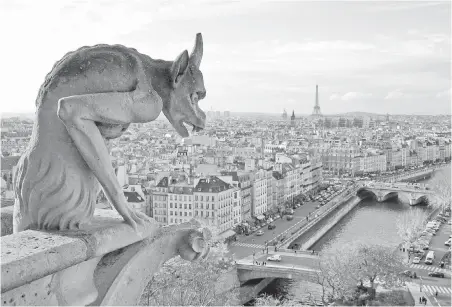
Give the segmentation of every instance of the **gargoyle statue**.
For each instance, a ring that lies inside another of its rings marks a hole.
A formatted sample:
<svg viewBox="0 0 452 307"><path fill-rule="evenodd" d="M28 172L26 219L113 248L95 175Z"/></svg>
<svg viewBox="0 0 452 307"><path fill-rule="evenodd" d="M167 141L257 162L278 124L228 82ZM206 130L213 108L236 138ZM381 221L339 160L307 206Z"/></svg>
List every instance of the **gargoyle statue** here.
<svg viewBox="0 0 452 307"><path fill-rule="evenodd" d="M189 55L186 49L173 61L156 60L131 48L120 45L108 45L104 44L81 48L67 54L56 63L41 87L36 102L36 117L29 146L19 161L15 177L14 232L31 229L61 230L78 228L91 220L95 207L95 201L101 186L107 198L125 221L135 229L151 218L130 208L113 170L107 146L108 140L121 136L131 123L143 123L155 120L162 111L180 136L185 137L190 135L184 124L192 125L195 132L204 128L206 115L198 105L198 101L206 96L202 73L199 69L203 52L202 36L198 32L193 52Z"/></svg>

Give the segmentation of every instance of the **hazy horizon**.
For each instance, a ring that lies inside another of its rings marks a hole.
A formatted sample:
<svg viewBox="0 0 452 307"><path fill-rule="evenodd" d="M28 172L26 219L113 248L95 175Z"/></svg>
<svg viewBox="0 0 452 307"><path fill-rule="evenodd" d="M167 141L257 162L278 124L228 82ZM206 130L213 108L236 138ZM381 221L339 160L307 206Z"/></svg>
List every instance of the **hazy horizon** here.
<svg viewBox="0 0 452 307"><path fill-rule="evenodd" d="M311 114L315 100L315 84L319 85L321 113L334 115L349 112L363 112L384 114L431 115L451 114L451 77L450 73L451 57L451 4L445 1L377 1L355 1L351 2L333 1L291 1L277 2L265 0L230 1L221 0L157 1L130 0L126 2L109 0L91 1L46 1L21 0L0 3L0 25L4 29L3 44L9 48L2 48L0 54L4 60L1 84L4 86L1 113L33 113L38 90L53 65L66 53L82 46L100 43L121 44L132 47L156 59L174 60L184 49L192 50L196 32L202 32L204 39L204 57L201 64L208 96L201 103L203 110L281 114L285 108L290 116L292 110L301 115Z"/></svg>

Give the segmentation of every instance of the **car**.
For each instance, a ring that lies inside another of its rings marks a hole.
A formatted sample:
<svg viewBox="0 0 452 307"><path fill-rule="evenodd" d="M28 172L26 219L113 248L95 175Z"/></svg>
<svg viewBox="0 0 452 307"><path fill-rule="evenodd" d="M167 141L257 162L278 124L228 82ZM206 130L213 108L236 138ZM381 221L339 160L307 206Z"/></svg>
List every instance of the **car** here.
<svg viewBox="0 0 452 307"><path fill-rule="evenodd" d="M428 272L428 276L432 277L436 277L443 278L445 277L445 274L441 272L430 272L429 274Z"/></svg>
<svg viewBox="0 0 452 307"><path fill-rule="evenodd" d="M406 270L400 273L400 274L405 276L408 277L412 278L416 278L416 273L409 270Z"/></svg>
<svg viewBox="0 0 452 307"><path fill-rule="evenodd" d="M451 239L449 238L444 244L447 246L451 246Z"/></svg>
<svg viewBox="0 0 452 307"><path fill-rule="evenodd" d="M412 263L415 264L419 264L421 259L419 258L421 257L414 257Z"/></svg>
<svg viewBox="0 0 452 307"><path fill-rule="evenodd" d="M288 220L286 221L290 221L293 220L293 215L287 215L286 219Z"/></svg>
<svg viewBox="0 0 452 307"><path fill-rule="evenodd" d="M255 234L258 236L260 236L264 234L265 233L261 230L260 230Z"/></svg>
<svg viewBox="0 0 452 307"><path fill-rule="evenodd" d="M268 230L271 230L276 228L276 225L274 224L269 224L268 226Z"/></svg>
<svg viewBox="0 0 452 307"><path fill-rule="evenodd" d="M282 261L281 255L276 254L268 257L267 256L267 261L271 261L280 262Z"/></svg>

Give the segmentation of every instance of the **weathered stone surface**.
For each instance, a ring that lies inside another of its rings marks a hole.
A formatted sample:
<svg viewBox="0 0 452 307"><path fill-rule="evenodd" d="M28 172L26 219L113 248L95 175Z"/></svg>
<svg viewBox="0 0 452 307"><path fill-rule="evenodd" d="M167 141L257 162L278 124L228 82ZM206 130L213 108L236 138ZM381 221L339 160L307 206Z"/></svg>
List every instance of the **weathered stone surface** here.
<svg viewBox="0 0 452 307"><path fill-rule="evenodd" d="M95 302L99 305L137 305L146 284L165 261L179 254L185 259L192 260L208 255L208 248L204 241L209 234L197 231L199 224L195 222L160 228L152 223L138 227L138 233L121 221L121 217L113 211L100 209L96 211L93 224L84 231L71 231L49 232L29 230L1 237L2 256L1 271L2 277L1 281L2 299L7 302L3 305L19 304L24 305L86 305Z"/></svg>
<svg viewBox="0 0 452 307"><path fill-rule="evenodd" d="M1 219L1 236L7 235L13 233L13 206L7 206L9 207L4 207L0 209Z"/></svg>

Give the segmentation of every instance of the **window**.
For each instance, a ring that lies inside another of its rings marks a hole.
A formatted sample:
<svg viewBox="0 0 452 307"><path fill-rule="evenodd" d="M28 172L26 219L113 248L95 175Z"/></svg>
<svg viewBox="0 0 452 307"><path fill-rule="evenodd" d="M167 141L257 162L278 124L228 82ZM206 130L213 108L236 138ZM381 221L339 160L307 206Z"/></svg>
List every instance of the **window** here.
<svg viewBox="0 0 452 307"><path fill-rule="evenodd" d="M201 211L201 217L203 217L203 211Z"/></svg>
<svg viewBox="0 0 452 307"><path fill-rule="evenodd" d="M206 207L206 209L209 209L209 204L207 202Z"/></svg>
<svg viewBox="0 0 452 307"><path fill-rule="evenodd" d="M212 210L215 210L215 206L216 205L212 204Z"/></svg>
<svg viewBox="0 0 452 307"><path fill-rule="evenodd" d="M195 200L197 201L198 200L198 196L196 194L195 196Z"/></svg>
<svg viewBox="0 0 452 307"><path fill-rule="evenodd" d="M187 209L187 204L184 204L184 209Z"/></svg>
<svg viewBox="0 0 452 307"><path fill-rule="evenodd" d="M203 201L203 196L201 195L200 199L201 198L200 200Z"/></svg>
<svg viewBox="0 0 452 307"><path fill-rule="evenodd" d="M216 200L215 199L214 195L213 197L212 195L212 201Z"/></svg>
<svg viewBox="0 0 452 307"><path fill-rule="evenodd" d="M187 212L184 212L184 216L187 216Z"/></svg>
<svg viewBox="0 0 452 307"><path fill-rule="evenodd" d="M173 204L171 202L170 204L170 208L173 208Z"/></svg>
<svg viewBox="0 0 452 307"><path fill-rule="evenodd" d="M191 210L192 209L192 205L190 203L189 205L189 209Z"/></svg>
<svg viewBox="0 0 452 307"><path fill-rule="evenodd" d="M204 209L203 206L202 202L201 205L201 209Z"/></svg>
<svg viewBox="0 0 452 307"><path fill-rule="evenodd" d="M184 198L184 201L187 201L187 196L182 197Z"/></svg>
<svg viewBox="0 0 452 307"><path fill-rule="evenodd" d="M173 211L170 211L170 215L173 215Z"/></svg>

